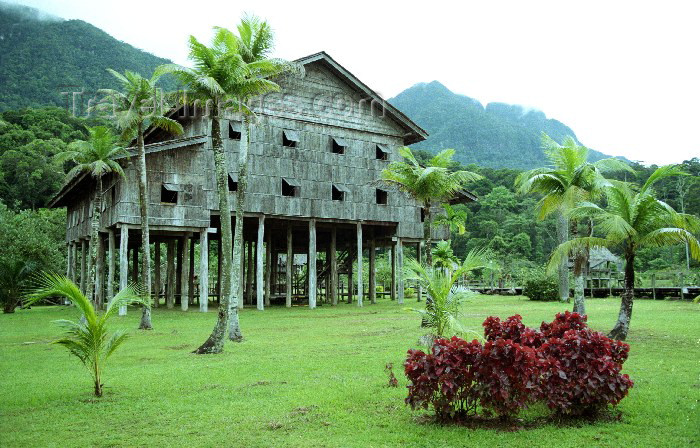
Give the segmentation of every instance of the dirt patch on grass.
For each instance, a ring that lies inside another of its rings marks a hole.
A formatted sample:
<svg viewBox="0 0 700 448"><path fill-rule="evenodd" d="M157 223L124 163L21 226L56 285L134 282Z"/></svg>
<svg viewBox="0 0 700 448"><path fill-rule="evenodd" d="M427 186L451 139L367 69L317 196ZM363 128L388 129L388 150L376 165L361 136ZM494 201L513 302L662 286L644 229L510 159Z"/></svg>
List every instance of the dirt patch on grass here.
<svg viewBox="0 0 700 448"><path fill-rule="evenodd" d="M163 349L170 350L181 350L188 349L192 347L192 345L188 344L179 344L181 345L163 347L165 348Z"/></svg>

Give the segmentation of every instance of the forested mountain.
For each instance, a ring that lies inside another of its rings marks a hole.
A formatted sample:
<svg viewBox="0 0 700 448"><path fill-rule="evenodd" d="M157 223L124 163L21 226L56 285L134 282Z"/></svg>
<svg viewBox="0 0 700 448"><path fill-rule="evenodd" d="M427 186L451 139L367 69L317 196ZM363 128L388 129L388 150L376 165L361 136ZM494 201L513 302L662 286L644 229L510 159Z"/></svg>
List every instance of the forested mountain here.
<svg viewBox="0 0 700 448"><path fill-rule="evenodd" d="M485 108L479 101L463 95L456 94L437 81L414 85L389 101L430 133L428 141L414 145L415 148L432 150L448 148L454 148L456 152L455 160L465 164L473 163L488 167L528 169L545 165L546 160L540 146L541 131L546 133L559 142L566 136L576 137L574 131L557 120L547 118L543 112L535 110L527 110L520 106L501 103L488 103ZM594 161L608 156L592 150L590 154L590 160Z"/></svg>
<svg viewBox="0 0 700 448"><path fill-rule="evenodd" d="M127 69L139 72L148 77L157 66L169 61L133 47L112 37L100 29L80 20L65 20L47 15L33 8L0 2L0 110L51 105L66 105L66 96L61 96L60 91L78 91L82 88L89 92L99 88L117 88L115 80L105 69L112 68L121 72ZM166 79L165 87L175 87L168 84Z"/></svg>

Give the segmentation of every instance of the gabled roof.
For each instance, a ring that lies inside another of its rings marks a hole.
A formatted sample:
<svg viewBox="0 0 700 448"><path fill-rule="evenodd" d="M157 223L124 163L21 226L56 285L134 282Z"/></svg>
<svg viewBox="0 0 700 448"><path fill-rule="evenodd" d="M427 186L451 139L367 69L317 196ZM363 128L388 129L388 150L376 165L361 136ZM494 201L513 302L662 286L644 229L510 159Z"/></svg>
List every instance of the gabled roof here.
<svg viewBox="0 0 700 448"><path fill-rule="evenodd" d="M298 59L294 62L304 65L315 63L321 63L344 81L354 89L368 98L375 101L384 107L388 117L393 120L403 128L407 132L404 136L404 144L408 145L422 141L428 137L428 133L409 118L362 82L325 52L323 51Z"/></svg>

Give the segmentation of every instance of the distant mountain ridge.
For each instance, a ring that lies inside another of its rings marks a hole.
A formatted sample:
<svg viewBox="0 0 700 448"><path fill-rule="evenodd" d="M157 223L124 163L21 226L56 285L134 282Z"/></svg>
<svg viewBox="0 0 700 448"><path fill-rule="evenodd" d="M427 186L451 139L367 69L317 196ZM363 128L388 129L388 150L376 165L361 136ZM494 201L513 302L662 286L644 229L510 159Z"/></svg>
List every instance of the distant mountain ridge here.
<svg viewBox="0 0 700 448"><path fill-rule="evenodd" d="M540 136L543 131L560 143L567 136L571 136L578 141L573 130L558 120L547 118L543 112L505 103L488 103L485 108L479 101L464 95L455 94L438 81L416 84L388 101L431 134L427 141L412 146L418 149L428 149L435 150L453 147L456 151L455 159L465 164L473 163L496 168L508 168L527 169L545 165L547 161L540 145ZM595 161L609 156L591 149L589 159Z"/></svg>
<svg viewBox="0 0 700 448"><path fill-rule="evenodd" d="M89 92L101 88L114 88L118 86L115 79L105 69L112 68L120 72L128 69L149 77L157 66L171 61L150 54L118 40L94 26L79 20L64 20L30 7L0 2L0 110L51 105L66 106L67 97L59 92L85 90ZM165 80L164 87L173 88L176 84L171 80Z"/></svg>

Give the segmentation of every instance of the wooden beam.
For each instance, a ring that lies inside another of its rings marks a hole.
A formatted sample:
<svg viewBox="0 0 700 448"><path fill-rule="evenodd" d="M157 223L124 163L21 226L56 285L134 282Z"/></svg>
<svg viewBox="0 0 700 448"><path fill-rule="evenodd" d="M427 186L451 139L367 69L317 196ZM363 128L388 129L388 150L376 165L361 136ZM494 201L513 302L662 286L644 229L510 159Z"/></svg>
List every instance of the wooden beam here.
<svg viewBox="0 0 700 448"><path fill-rule="evenodd" d="M208 269L208 234L205 228L200 231L200 253L199 288L199 306L200 312L207 312L208 308L208 276L209 278Z"/></svg>
<svg viewBox="0 0 700 448"><path fill-rule="evenodd" d="M369 299L371 304L376 304L377 300L376 299L376 246L374 238L370 239L369 254L369 287Z"/></svg>
<svg viewBox="0 0 700 448"><path fill-rule="evenodd" d="M338 277L337 254L337 230L335 224L331 231L330 254L330 284L331 304L335 307L338 303Z"/></svg>
<svg viewBox="0 0 700 448"><path fill-rule="evenodd" d="M97 247L95 276L96 274L95 283L95 302L97 309L103 308L104 302L104 280L105 274L104 270L105 254L105 247L104 240L101 235L98 234Z"/></svg>
<svg viewBox="0 0 700 448"><path fill-rule="evenodd" d="M138 283L139 267L138 263L139 257L139 255L138 246L135 246L132 250L132 282L134 283Z"/></svg>
<svg viewBox="0 0 700 448"><path fill-rule="evenodd" d="M182 302L182 291L183 269L183 262L184 248L185 240L183 235L176 240L177 249L176 254L176 274L175 303Z"/></svg>
<svg viewBox="0 0 700 448"><path fill-rule="evenodd" d="M252 304L253 285L254 265L253 242L249 241L247 245L247 251L246 274L246 301L248 305Z"/></svg>
<svg viewBox="0 0 700 448"><path fill-rule="evenodd" d="M363 307L363 246L362 225L359 221L356 226L357 240L357 298L357 307Z"/></svg>
<svg viewBox="0 0 700 448"><path fill-rule="evenodd" d="M403 243L401 239L397 237L396 252L397 288L398 288L397 300L398 304L404 304L404 292L403 269Z"/></svg>
<svg viewBox="0 0 700 448"><path fill-rule="evenodd" d="M71 242L72 259L71 260L71 279L74 283L77 282L77 262L78 254L77 245L75 242Z"/></svg>
<svg viewBox="0 0 700 448"><path fill-rule="evenodd" d="M128 227L124 226L120 230L120 268L119 289L122 290L127 287L128 281ZM119 308L119 315L124 317L127 313L127 306L123 306Z"/></svg>
<svg viewBox="0 0 700 448"><path fill-rule="evenodd" d="M312 218L309 222L309 236L308 259L308 281L309 285L308 290L308 294L309 308L312 309L316 308L317 284L317 258L316 235L316 222Z"/></svg>
<svg viewBox="0 0 700 448"><path fill-rule="evenodd" d="M154 295L153 293L154 300L153 305L156 309L160 303L161 279L161 242L155 242L154 247Z"/></svg>
<svg viewBox="0 0 700 448"><path fill-rule="evenodd" d="M417 258L416 260L419 264L422 263L422 258L423 242L418 242L417 245L416 250ZM422 301L423 292L422 287L422 285L419 281L418 284L417 301L420 302Z"/></svg>
<svg viewBox="0 0 700 448"><path fill-rule="evenodd" d="M181 291L180 298L182 311L188 311L190 292L189 294L190 286L190 247L189 236L185 236L181 238L182 248L182 256L180 261L182 266L180 270L181 274Z"/></svg>
<svg viewBox="0 0 700 448"><path fill-rule="evenodd" d="M245 300L245 262L246 258L245 241L245 236L243 236L241 245L239 263L240 263L238 289L238 301L237 303L238 309L243 309Z"/></svg>
<svg viewBox="0 0 700 448"><path fill-rule="evenodd" d="M176 247L176 243L174 239L169 239L167 242L166 265L166 307L170 309L174 308L175 303L176 283L175 257Z"/></svg>
<svg viewBox="0 0 700 448"><path fill-rule="evenodd" d="M391 300L396 300L397 287L396 270L396 246L392 245L390 248L391 277L391 286L390 296Z"/></svg>
<svg viewBox="0 0 700 448"><path fill-rule="evenodd" d="M265 228L265 216L260 216L258 220L257 238L256 247L256 303L258 310L264 310L264 280L263 282L264 264L265 252L263 252Z"/></svg>
<svg viewBox="0 0 700 448"><path fill-rule="evenodd" d="M292 230L291 225L288 225L287 230L287 246L286 269L286 291L285 304L288 308L292 306L292 280L293 258L293 247Z"/></svg>
<svg viewBox="0 0 700 448"><path fill-rule="evenodd" d="M189 280L188 278L189 285L188 304L194 304L194 290L195 262L195 242L194 237L190 234L189 241L190 246L189 253L189 274L188 272Z"/></svg>
<svg viewBox="0 0 700 448"><path fill-rule="evenodd" d="M115 256L116 240L115 233L114 229L108 229L108 240L107 263L108 267L107 280L107 301L111 301L115 294L114 288L115 268Z"/></svg>
<svg viewBox="0 0 700 448"><path fill-rule="evenodd" d="M271 288L272 287L271 283L273 267L272 258L272 237L271 232L268 232L268 236L265 245L265 266L264 293L264 306L270 306Z"/></svg>
<svg viewBox="0 0 700 448"><path fill-rule="evenodd" d="M81 240L81 251L80 280L80 289L83 294L87 296L86 289L86 283L87 277L86 279L87 259L87 240Z"/></svg>

